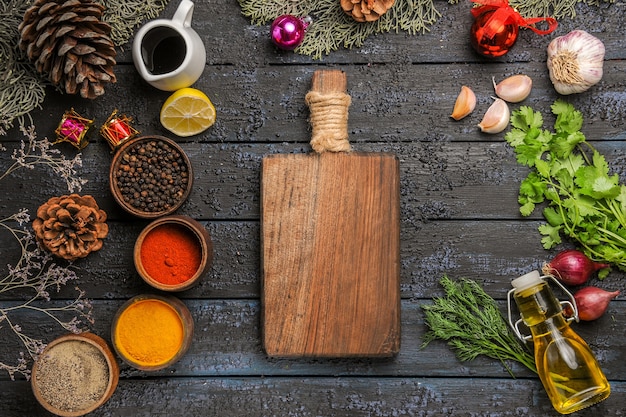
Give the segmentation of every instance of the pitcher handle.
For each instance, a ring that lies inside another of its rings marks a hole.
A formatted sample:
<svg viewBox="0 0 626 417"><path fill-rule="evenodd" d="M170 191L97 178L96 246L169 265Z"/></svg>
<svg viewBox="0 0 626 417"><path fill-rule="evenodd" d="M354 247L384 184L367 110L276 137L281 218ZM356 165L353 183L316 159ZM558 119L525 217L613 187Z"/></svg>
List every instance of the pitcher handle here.
<svg viewBox="0 0 626 417"><path fill-rule="evenodd" d="M194 3L190 0L182 0L175 13L172 20L179 23L184 27L191 27L191 24L194 7Z"/></svg>

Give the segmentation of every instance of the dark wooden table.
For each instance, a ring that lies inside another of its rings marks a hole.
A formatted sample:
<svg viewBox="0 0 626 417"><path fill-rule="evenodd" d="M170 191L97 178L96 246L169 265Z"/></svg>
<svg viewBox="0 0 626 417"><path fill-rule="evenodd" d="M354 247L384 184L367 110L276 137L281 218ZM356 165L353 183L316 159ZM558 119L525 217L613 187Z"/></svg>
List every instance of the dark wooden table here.
<svg viewBox="0 0 626 417"><path fill-rule="evenodd" d="M476 55L469 45L469 2L453 5L436 1L442 16L429 33L413 36L403 33L374 36L360 49L338 51L319 60L276 50L269 42L267 26L255 26L242 16L236 0L196 0L193 26L207 45L207 66L196 87L207 93L217 108L218 122L205 133L188 139L178 139L195 168L194 191L178 213L198 219L211 233L215 247L215 262L199 286L179 294L191 311L197 328L188 354L171 368L148 374L123 366L119 385L111 400L91 415L104 416L556 416L536 375L514 365L515 380L500 363L482 358L462 364L442 342L420 349L425 329L420 306L442 293L438 281L442 276L475 278L504 307L511 279L538 268L557 252L543 250L537 228L543 220L538 212L525 219L518 214L517 189L528 171L519 165L502 135L485 135L475 127L492 100L492 80L519 73L529 74L535 82L531 96L523 103L542 111L549 124L549 107L558 96L549 80L545 62L548 40L574 29L587 29L607 45L603 81L585 93L567 97L585 116L583 131L609 160L612 169L626 182L626 34L624 2L594 6L578 5L575 19L562 19L556 33L543 37L523 29L515 47L501 59L487 60ZM388 359L279 360L267 358L261 345L259 183L261 157L274 153L309 152L308 110L303 100L314 71L329 67L342 69L348 74L348 90L352 98L349 125L351 143L359 151L388 151L398 154L401 169L401 235L402 345L398 356ZM147 222L127 215L114 203L108 188L108 168L112 157L104 140L95 135L82 153L84 164L79 175L89 180L81 193L93 195L109 216L110 232L103 249L76 263L80 286L93 301L95 322L92 330L110 342L110 326L115 309L136 294L153 292L136 274L131 256L135 238ZM101 124L115 108L133 117L135 127L143 133L171 136L159 125L158 113L167 94L144 84L133 67L128 44L120 52L116 72L118 80L101 99L89 101L49 91L43 108L32 114L38 135L51 138L63 112L71 107ZM622 294L612 302L606 315L595 322L573 325L590 344L612 384L610 399L576 416L622 416L626 409L626 300ZM0 183L2 218L25 206L32 215L47 198L68 193L63 183L44 169L19 171ZM6 417L50 415L36 403L27 380L10 381L5 373L0 375L0 415ZM471 86L479 98L475 113L457 123L448 118L462 84ZM32 313L22 313L30 332L48 342L65 331ZM9 166L11 149L17 147L22 136L15 128L2 140L8 151L0 153L0 166ZM10 361L19 353L5 327L0 338L0 359ZM599 286L626 291L625 274L614 272ZM71 287L52 297L60 303L72 296ZM3 255L9 257L11 237L2 235ZM163 15L171 17L178 2L172 1ZM71 157L76 151L65 144L57 147Z"/></svg>

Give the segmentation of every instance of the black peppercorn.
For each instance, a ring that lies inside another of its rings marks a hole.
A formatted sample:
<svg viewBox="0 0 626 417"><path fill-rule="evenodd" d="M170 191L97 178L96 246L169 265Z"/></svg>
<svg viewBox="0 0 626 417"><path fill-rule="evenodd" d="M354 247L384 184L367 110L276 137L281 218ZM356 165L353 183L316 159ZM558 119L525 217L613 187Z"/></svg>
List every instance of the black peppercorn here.
<svg viewBox="0 0 626 417"><path fill-rule="evenodd" d="M150 140L146 141L139 141L124 149L118 164L114 171L117 188L124 202L135 209L152 213L162 212L179 203L183 196L188 184L188 170L184 159L179 150L160 140Z"/></svg>

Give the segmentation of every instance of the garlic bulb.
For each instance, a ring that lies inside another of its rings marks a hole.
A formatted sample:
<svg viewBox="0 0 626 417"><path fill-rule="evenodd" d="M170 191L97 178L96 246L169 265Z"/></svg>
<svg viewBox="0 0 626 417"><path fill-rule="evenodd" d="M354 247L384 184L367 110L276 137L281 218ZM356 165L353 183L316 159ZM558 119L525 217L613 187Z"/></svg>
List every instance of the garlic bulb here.
<svg viewBox="0 0 626 417"><path fill-rule="evenodd" d="M603 66L605 51L604 44L597 38L582 30L574 30L566 35L558 37L551 41L547 49L548 56L547 63L550 78L557 92L563 95L583 92L600 81L603 74Z"/></svg>

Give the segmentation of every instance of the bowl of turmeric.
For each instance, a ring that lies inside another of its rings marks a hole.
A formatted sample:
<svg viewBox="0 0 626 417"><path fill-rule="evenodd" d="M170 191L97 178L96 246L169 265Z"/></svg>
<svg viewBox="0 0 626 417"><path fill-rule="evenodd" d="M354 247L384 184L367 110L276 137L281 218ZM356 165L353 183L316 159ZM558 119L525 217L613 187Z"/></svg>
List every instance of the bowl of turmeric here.
<svg viewBox="0 0 626 417"><path fill-rule="evenodd" d="M123 361L134 368L144 371L154 371L163 369L175 363L184 356L192 341L194 325L191 313L182 301L172 296L142 294L134 297L127 301L115 314L111 331L111 336L114 349Z"/></svg>
<svg viewBox="0 0 626 417"><path fill-rule="evenodd" d="M134 249L134 261L137 272L146 283L159 290L176 292L185 290L195 285L210 266L213 258L213 246L209 233L200 223L188 216L176 215L171 215L154 220L144 228L137 238Z"/></svg>

